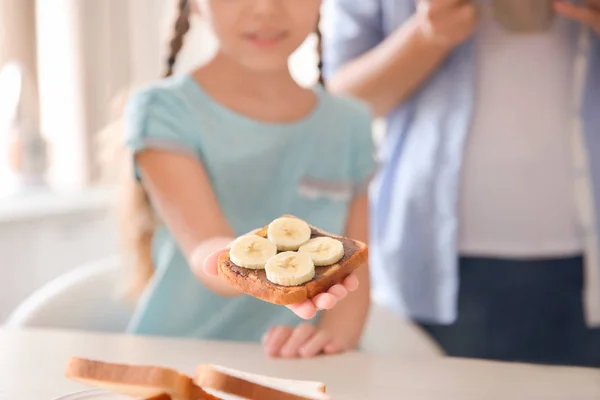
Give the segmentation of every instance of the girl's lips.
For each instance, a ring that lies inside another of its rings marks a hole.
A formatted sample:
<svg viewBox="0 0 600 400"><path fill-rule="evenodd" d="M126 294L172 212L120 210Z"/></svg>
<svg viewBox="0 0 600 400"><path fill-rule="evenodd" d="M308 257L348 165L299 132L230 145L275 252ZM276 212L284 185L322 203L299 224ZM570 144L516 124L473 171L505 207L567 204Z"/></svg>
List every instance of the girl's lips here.
<svg viewBox="0 0 600 400"><path fill-rule="evenodd" d="M273 47L280 43L288 35L284 32L279 32L281 33L277 33L271 34L272 33L258 34L248 34L244 35L245 39L253 44L258 47L264 48L268 48Z"/></svg>

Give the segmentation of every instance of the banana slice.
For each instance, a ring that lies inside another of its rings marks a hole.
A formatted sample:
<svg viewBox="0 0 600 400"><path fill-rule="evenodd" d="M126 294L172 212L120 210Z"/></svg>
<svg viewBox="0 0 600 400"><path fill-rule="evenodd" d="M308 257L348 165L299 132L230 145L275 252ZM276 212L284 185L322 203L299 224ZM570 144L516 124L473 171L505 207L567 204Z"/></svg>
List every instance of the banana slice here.
<svg viewBox="0 0 600 400"><path fill-rule="evenodd" d="M268 225L267 234L268 239L276 245L279 251L296 251L298 248L309 240L311 236L311 229L307 223L299 219L286 217L282 217L275 220Z"/></svg>
<svg viewBox="0 0 600 400"><path fill-rule="evenodd" d="M341 260L344 255L344 250L342 242L339 241L330 237L318 237L308 241L308 242L300 247L298 251L308 253L311 257L315 266L327 266L332 265Z"/></svg>
<svg viewBox="0 0 600 400"><path fill-rule="evenodd" d="M280 253L268 260L265 266L266 278L273 283L284 286L297 286L312 280L315 275L315 267L313 261L308 253L301 253L289 251Z"/></svg>
<svg viewBox="0 0 600 400"><path fill-rule="evenodd" d="M277 254L277 246L265 238L255 235L244 235L237 238L230 246L230 258L232 262L238 266L250 269L264 269L267 260Z"/></svg>

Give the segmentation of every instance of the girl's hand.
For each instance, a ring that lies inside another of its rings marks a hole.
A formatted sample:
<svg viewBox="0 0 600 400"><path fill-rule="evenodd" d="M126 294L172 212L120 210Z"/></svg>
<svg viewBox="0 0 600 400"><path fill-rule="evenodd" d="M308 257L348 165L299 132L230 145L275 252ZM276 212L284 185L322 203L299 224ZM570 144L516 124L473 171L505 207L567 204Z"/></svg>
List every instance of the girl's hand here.
<svg viewBox="0 0 600 400"><path fill-rule="evenodd" d="M330 333L311 324L306 323L299 325L295 328L284 326L278 326L270 328L268 332L264 335L262 343L265 351L270 357L295 358L305 358L314 357L320 354L326 354L330 355L339 353L350 350L351 346L340 339L336 338Z"/></svg>
<svg viewBox="0 0 600 400"><path fill-rule="evenodd" d="M472 35L477 24L478 18L477 8L471 0L417 0L417 12L416 17L420 24L422 32L427 39L444 47L452 48L460 44Z"/></svg>
<svg viewBox="0 0 600 400"><path fill-rule="evenodd" d="M348 293L357 289L359 285L359 281L355 274L350 274L342 283L332 286L326 293L322 293L301 303L287 306L290 310L303 319L310 319L314 317L318 310L326 310L334 308L338 302L346 297ZM220 254L227 251L227 249L223 249L209 255L204 259L203 268L205 273L210 276L218 276L218 258Z"/></svg>
<svg viewBox="0 0 600 400"><path fill-rule="evenodd" d="M598 35L600 35L600 0L583 0L587 4L583 6L575 5L563 0L557 0L555 3L555 10L559 13L569 18L580 22L589 27Z"/></svg>

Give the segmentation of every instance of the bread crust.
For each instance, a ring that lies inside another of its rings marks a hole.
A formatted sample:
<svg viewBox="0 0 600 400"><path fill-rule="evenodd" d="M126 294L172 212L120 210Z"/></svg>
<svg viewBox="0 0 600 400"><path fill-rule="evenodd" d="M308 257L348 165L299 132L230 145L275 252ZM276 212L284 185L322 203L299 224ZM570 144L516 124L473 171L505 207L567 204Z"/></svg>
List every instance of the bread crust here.
<svg viewBox="0 0 600 400"><path fill-rule="evenodd" d="M325 393L325 385L319 382L286 380L241 372L246 378L233 375L222 368L218 369L211 365L198 365L194 379L173 369L162 367L111 363L81 358L72 357L67 364L65 375L69 379L101 388L112 392L130 395L145 400L222 400L218 397L207 393L203 388L207 388L224 393L250 399L273 400L298 400L331 399ZM315 393L314 395L306 394L295 394L282 388L278 389L270 387L269 382L285 385L296 386L295 390ZM252 381L251 376L256 376L259 382ZM260 378L265 378L262 384Z"/></svg>
<svg viewBox="0 0 600 400"><path fill-rule="evenodd" d="M315 277L310 281L300 286L283 286L272 283L267 278L264 270L253 270L237 266L230 259L229 252L225 252L220 255L218 261L219 274L228 284L242 292L267 302L282 305L288 305L302 302L328 290L334 285L340 283L354 271L368 262L368 248L366 244L358 241L328 233L315 227L311 226L311 238L327 236L341 241L344 247L344 256L338 263L328 266L315 268ZM268 225L251 233L266 238ZM294 217L289 214L284 217Z"/></svg>
<svg viewBox="0 0 600 400"><path fill-rule="evenodd" d="M150 399L196 400L215 399L195 385L191 377L182 374L172 369L162 367L133 365L110 363L76 357L72 357L67 364L65 376L72 380L103 388L120 386L130 388L138 387L142 390L156 391L155 394L150 395Z"/></svg>
<svg viewBox="0 0 600 400"><path fill-rule="evenodd" d="M266 386L228 374L215 369L210 365L199 365L196 370L195 381L197 385L244 398L250 399L273 400L313 400L315 397L307 397L290 393ZM324 394L324 384L320 392Z"/></svg>

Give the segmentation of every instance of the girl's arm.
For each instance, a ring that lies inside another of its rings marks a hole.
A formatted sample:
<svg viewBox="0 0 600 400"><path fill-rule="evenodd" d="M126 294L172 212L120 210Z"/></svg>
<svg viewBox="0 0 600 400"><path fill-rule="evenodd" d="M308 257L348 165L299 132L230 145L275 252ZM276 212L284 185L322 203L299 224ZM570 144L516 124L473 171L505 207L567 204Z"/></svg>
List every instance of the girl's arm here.
<svg viewBox="0 0 600 400"><path fill-rule="evenodd" d="M317 327L331 334L331 342L324 347L325 352L331 354L355 348L358 344L364 328L370 306L370 282L368 265L364 265L355 272L361 284L357 290L349 294L347 298L338 304L336 308L324 311ZM347 237L368 243L368 197L366 193L354 199L350 207L349 218L346 230Z"/></svg>
<svg viewBox="0 0 600 400"><path fill-rule="evenodd" d="M227 284L217 274L217 254L223 252L233 239L233 233L220 209L218 202L203 166L194 157L157 150L146 150L138 154L137 161L147 190L161 218L172 233L187 259L189 264L197 278L213 291L223 296L232 297L242 294ZM330 290L302 303L287 306L296 314L302 318L311 319L316 313L317 308L324 309L331 309L351 291L355 290L358 285L358 281L354 273L343 282Z"/></svg>
<svg viewBox="0 0 600 400"><path fill-rule="evenodd" d="M222 212L203 166L191 156L160 150L148 149L139 153L136 158L146 190L161 219L166 225L175 238L196 277L213 291L223 296L232 297L241 293L233 289L217 276L206 274L202 266L204 259L211 253L228 245L232 241L233 233Z"/></svg>
<svg viewBox="0 0 600 400"><path fill-rule="evenodd" d="M351 94L368 102L376 115L381 116L386 114L407 98L430 76L453 49L470 35L476 25L476 10L474 5L464 0L414 0L419 3L418 10L415 15L375 47L343 65L327 82L328 89L334 92ZM341 4L334 12L345 12Z"/></svg>

